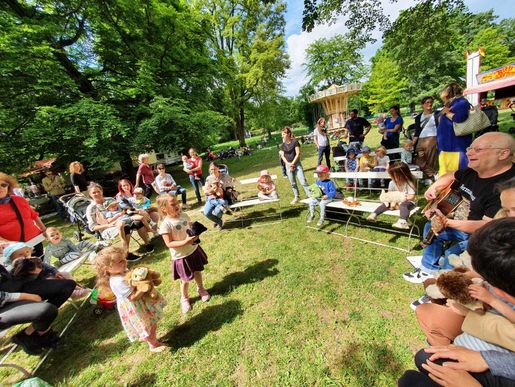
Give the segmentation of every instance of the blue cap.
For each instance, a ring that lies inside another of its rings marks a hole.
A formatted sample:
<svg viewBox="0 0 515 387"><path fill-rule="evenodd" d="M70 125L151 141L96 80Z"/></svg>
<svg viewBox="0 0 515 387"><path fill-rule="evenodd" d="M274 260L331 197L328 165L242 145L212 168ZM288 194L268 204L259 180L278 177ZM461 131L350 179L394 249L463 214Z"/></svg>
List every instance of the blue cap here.
<svg viewBox="0 0 515 387"><path fill-rule="evenodd" d="M370 152L370 148L367 146L363 146L361 150L363 151L361 152Z"/></svg>
<svg viewBox="0 0 515 387"><path fill-rule="evenodd" d="M15 252L23 248L27 248L27 247L32 249L30 246L25 243L21 242L17 242L6 247L3 252L4 260L10 260L10 256Z"/></svg>

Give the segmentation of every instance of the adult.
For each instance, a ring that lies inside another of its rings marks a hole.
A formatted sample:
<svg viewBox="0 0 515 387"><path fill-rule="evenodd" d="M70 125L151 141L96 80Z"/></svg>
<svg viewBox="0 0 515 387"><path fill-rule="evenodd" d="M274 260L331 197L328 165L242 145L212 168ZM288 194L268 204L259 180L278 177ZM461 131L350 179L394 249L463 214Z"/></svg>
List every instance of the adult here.
<svg viewBox="0 0 515 387"><path fill-rule="evenodd" d="M399 386L469 385L474 386L515 386L515 359L513 333L513 324L504 317L492 313L480 314L465 310L466 319L472 315L474 324L463 324L463 329L474 341L466 341L477 350L437 343L437 338L428 337L429 343L436 346L417 353L415 361L421 372L407 371L399 381ZM515 217L493 220L475 232L470 239L468 247L473 269L487 281L498 300L502 297L504 303L513 302L515 295L514 279L515 275L515 243L513 237L515 233ZM482 341L503 347L496 350L489 348L490 344L478 344ZM499 325L500 320L504 322L505 328Z"/></svg>
<svg viewBox="0 0 515 387"><path fill-rule="evenodd" d="M349 114L350 118L346 122L344 127L346 131L345 136L349 136L349 143L358 142L362 145L364 141L366 136L371 129L371 125L369 121L362 117L358 116L358 109L353 109Z"/></svg>
<svg viewBox="0 0 515 387"><path fill-rule="evenodd" d="M424 249L421 267L413 272L404 274L404 278L409 282L420 283L427 279L432 277L432 273L441 269L453 268L449 264L447 259L450 254L459 254L465 250L470 234L494 218L501 207L500 203L499 194L495 189L495 184L501 183L515 176L515 167L512 160L515 150L515 140L509 134L498 132L491 132L478 137L467 150L467 155L469 160L467 168L441 176L436 182L429 187L425 194L427 200L434 200L438 193L454 181L454 186L458 188L465 200L469 209L462 219L448 219L446 229L433 239L432 243ZM431 225L427 223L424 230L424 237L429 232ZM444 244L450 242L456 244L444 251Z"/></svg>
<svg viewBox="0 0 515 387"><path fill-rule="evenodd" d="M427 96L422 99L422 105L423 111L415 117L415 132L413 138L414 148L416 152L415 162L427 178L433 182L437 171L438 156L437 137L437 129L439 113L433 111L433 97Z"/></svg>
<svg viewBox="0 0 515 387"><path fill-rule="evenodd" d="M326 164L330 169L330 140L327 134L327 131L325 118L321 117L318 120L315 128L313 132L313 137L314 143L317 148L318 153L318 157L317 166L321 164L323 156L325 155Z"/></svg>
<svg viewBox="0 0 515 387"><path fill-rule="evenodd" d="M70 179L76 193L80 193L87 194L87 184L88 184L83 165L79 161L75 161L70 163L69 168L70 175Z"/></svg>
<svg viewBox="0 0 515 387"><path fill-rule="evenodd" d="M294 199L290 202L293 205L299 202L299 191L297 186L296 179L298 177L300 183L303 187L308 198L309 198L309 189L300 160L301 153L300 149L300 145L293 135L291 128L285 127L282 131L282 142L279 154L286 166L286 172L294 194Z"/></svg>
<svg viewBox="0 0 515 387"><path fill-rule="evenodd" d="M467 120L469 116L470 103L462 95L462 89L460 85L454 82L446 86L442 91L440 96L444 104L437 128L437 138L439 157L439 175L442 176L447 173L466 168L468 163L466 151L472 142L472 135L460 136L456 136L454 131L453 122L461 123Z"/></svg>
<svg viewBox="0 0 515 387"><path fill-rule="evenodd" d="M155 179L155 184L160 195L161 194L169 193L176 196L181 195L182 204L182 208L185 209L191 208L187 204L187 194L186 189L177 184L173 178L171 174L166 173L166 166L163 164L158 164L157 166L158 174Z"/></svg>
<svg viewBox="0 0 515 387"><path fill-rule="evenodd" d="M115 197L119 204L121 209L130 208L131 206L131 202L135 199L134 194L134 187L131 182L127 179L121 179L118 183L118 192ZM150 216L150 219L157 224L159 220L158 210L154 207L150 207L150 208L146 210L138 209L137 213L142 215L146 215Z"/></svg>
<svg viewBox="0 0 515 387"><path fill-rule="evenodd" d="M206 193L209 187L213 182L218 181L221 185L226 194L229 190L234 188L236 180L229 175L220 171L220 166L213 162L209 166L209 175L206 179L204 190ZM223 213L215 210L216 206L211 204L207 200L204 209L204 215L210 220L214 222L215 228L220 229L223 227L223 223L222 219ZM228 200L230 205L231 200Z"/></svg>
<svg viewBox="0 0 515 387"><path fill-rule="evenodd" d="M91 231L100 233L103 239L107 240L111 240L119 236L123 246L128 252L127 260L134 262L140 260L141 257L129 251L130 245L130 232L135 229L143 240L145 244L145 248L147 252L151 252L155 249L150 242L146 229L141 221L133 221L131 225L127 225L122 221L115 220L125 214L123 210L113 218L114 222L109 223L105 217L106 205L116 199L110 198L105 198L103 194L103 189L101 185L91 182L88 188L88 193L91 198L91 202L86 211L86 217L88 222L88 226Z"/></svg>
<svg viewBox="0 0 515 387"><path fill-rule="evenodd" d="M194 189L198 204L202 203L201 193L200 190L204 183L204 179L202 175L202 158L199 157L195 148L190 148L188 152L189 156L186 160L184 170L189 176L190 181ZM189 169L186 165L190 166Z"/></svg>
<svg viewBox="0 0 515 387"><path fill-rule="evenodd" d="M16 334L12 341L21 346L24 351L29 354L39 354L44 347L53 347L58 339L58 335L50 328L58 313L58 308L71 296L77 284L72 280L59 279L45 280L38 279L34 280L14 280L4 266L0 265L0 331L16 325L30 323L30 325Z"/></svg>
<svg viewBox="0 0 515 387"><path fill-rule="evenodd" d="M23 197L13 195L13 191L18 185L15 178L0 171L0 241L5 242L24 242L28 245L33 248L33 254L38 257L42 256L44 252L43 244L46 228L36 212Z"/></svg>
<svg viewBox="0 0 515 387"><path fill-rule="evenodd" d="M144 187L144 193L147 198L151 197L153 190L152 184L155 179L154 174L150 166L149 161L149 154L140 154L138 157L138 161L140 164L137 171L136 176L136 182L135 187L140 187L140 180Z"/></svg>
<svg viewBox="0 0 515 387"><path fill-rule="evenodd" d="M64 179L60 176L55 174L52 170L45 171L45 177L42 179L42 183L45 190L50 197L54 207L58 214L61 219L66 219L64 208L60 202L59 197L65 194L65 183Z"/></svg>
<svg viewBox="0 0 515 387"><path fill-rule="evenodd" d="M489 119L491 126L485 128L478 132L477 131L476 137L488 132L495 131L499 131L498 120L498 110L497 106L493 103L490 104L487 98L481 98L480 103L480 109L486 114Z"/></svg>
<svg viewBox="0 0 515 387"><path fill-rule="evenodd" d="M384 123L385 124L385 128L383 136L381 143L386 149L390 149L399 148L400 144L399 141L400 135L403 125L403 120L400 114L400 109L399 105L394 105L389 108L390 116L391 117L387 117Z"/></svg>

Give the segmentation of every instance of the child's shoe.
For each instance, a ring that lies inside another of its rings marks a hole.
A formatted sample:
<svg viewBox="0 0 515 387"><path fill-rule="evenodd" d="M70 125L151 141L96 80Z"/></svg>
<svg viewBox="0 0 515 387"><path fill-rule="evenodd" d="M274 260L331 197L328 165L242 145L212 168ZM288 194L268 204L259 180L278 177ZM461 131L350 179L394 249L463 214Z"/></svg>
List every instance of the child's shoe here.
<svg viewBox="0 0 515 387"><path fill-rule="evenodd" d="M206 289L202 288L203 289L198 289L198 293L201 298L201 299L203 302L207 302L210 298L210 294L208 293Z"/></svg>
<svg viewBox="0 0 515 387"><path fill-rule="evenodd" d="M314 219L314 215L312 214L311 214L308 216L307 223L311 223Z"/></svg>
<svg viewBox="0 0 515 387"><path fill-rule="evenodd" d="M369 221L376 221L377 219L377 214L375 213L370 213L368 217L366 219Z"/></svg>
<svg viewBox="0 0 515 387"><path fill-rule="evenodd" d="M187 210L191 208L192 207L187 204L183 203L182 206L182 208L183 210Z"/></svg>
<svg viewBox="0 0 515 387"><path fill-rule="evenodd" d="M409 230L410 227L407 221L403 219L398 219L392 226L393 228L405 230Z"/></svg>
<svg viewBox="0 0 515 387"><path fill-rule="evenodd" d="M324 222L324 218L320 218L318 222L317 223L317 227L319 227L323 226Z"/></svg>
<svg viewBox="0 0 515 387"><path fill-rule="evenodd" d="M183 314L185 314L192 310L190 302L188 298L182 298L181 296L180 302L181 306L181 310Z"/></svg>

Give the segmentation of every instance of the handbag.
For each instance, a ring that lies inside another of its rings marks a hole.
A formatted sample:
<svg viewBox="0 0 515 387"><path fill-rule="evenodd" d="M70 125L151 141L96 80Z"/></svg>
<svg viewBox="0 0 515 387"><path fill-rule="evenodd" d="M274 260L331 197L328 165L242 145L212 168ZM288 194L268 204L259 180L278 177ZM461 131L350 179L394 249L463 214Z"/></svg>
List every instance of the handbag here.
<svg viewBox="0 0 515 387"><path fill-rule="evenodd" d="M459 123L453 122L453 126L454 132L456 136L465 136L474 133L491 126L491 123L488 117L479 107L470 105L469 115L467 119L463 122Z"/></svg>

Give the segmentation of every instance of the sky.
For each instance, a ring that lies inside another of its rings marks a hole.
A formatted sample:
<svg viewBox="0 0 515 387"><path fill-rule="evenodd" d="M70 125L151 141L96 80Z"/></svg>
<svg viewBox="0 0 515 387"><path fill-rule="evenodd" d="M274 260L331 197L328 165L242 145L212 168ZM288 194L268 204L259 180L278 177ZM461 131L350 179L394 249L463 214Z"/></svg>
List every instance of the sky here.
<svg viewBox="0 0 515 387"><path fill-rule="evenodd" d="M326 24L317 26L309 33L303 32L301 27L302 23L303 0L286 0L287 5L286 24L286 30L287 50L291 64L291 68L287 71L286 77L283 81L287 96L296 96L299 90L307 81L305 71L303 64L305 61L305 50L311 43L320 38L329 38L335 35L345 33L344 21L342 17L335 23L331 25ZM513 0L496 0L492 1L482 0L465 0L465 3L471 11L476 13L489 10L493 8L496 15L501 19L515 17L515 9ZM414 5L414 0L399 0L393 4L388 0L381 0L383 8L392 21L396 19L400 11ZM373 44L369 44L362 52L367 62L381 45L381 34L376 31L373 35L378 41Z"/></svg>

